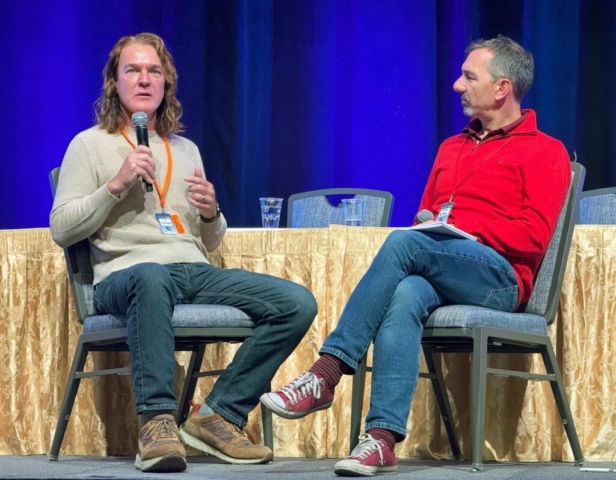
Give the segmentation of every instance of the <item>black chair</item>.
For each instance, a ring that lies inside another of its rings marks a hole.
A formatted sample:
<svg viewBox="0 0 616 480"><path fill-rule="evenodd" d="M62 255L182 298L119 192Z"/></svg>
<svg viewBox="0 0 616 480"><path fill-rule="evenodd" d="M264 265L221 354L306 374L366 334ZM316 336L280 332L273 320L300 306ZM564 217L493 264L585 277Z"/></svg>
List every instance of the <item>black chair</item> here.
<svg viewBox="0 0 616 480"><path fill-rule="evenodd" d="M579 224L616 224L616 187L609 187L600 189L590 190L582 192L580 203L580 213Z"/></svg>
<svg viewBox="0 0 616 480"><path fill-rule="evenodd" d="M90 259L90 247L87 239L64 249L71 286L78 318L83 325L83 330L79 338L68 378L55 432L49 455L50 460L57 460L80 383L81 379L111 375L132 374L131 366L126 367L85 372L84 367L89 353L104 351L117 352L128 351L126 320L124 315L97 315L94 308L92 287L93 275ZM176 351L192 351L187 368L187 374L178 404L179 408L176 416L178 425L184 422L188 416L190 408L189 403L193 396L199 378L220 375L222 370L200 372L206 346L218 342L243 342L254 329L254 321L242 311L233 307L213 305L176 305L173 318ZM262 406L263 430L264 444L273 450L273 433L271 412ZM52 191L54 195L59 175L60 168L54 168L49 175Z"/></svg>
<svg viewBox="0 0 616 480"><path fill-rule="evenodd" d="M311 191L294 194L289 197L287 211L287 227L292 228L317 228L326 227L332 224L344 224L344 218L342 205L333 206L326 196L339 196L352 197L363 196L365 200L364 213L362 226L380 227L389 226L394 199L390 192L376 190L352 188L336 188Z"/></svg>
<svg viewBox="0 0 616 480"><path fill-rule="evenodd" d="M549 381L573 452L576 465L581 465L584 461L561 375L547 329L556 317L568 254L575 224L576 212L585 174L584 166L571 162L572 182L546 255L537 274L532 295L526 305L516 313L507 313L480 307L453 305L438 308L430 316L425 325L422 337L422 348L429 373L420 373L420 377L431 379L439 408L454 456L460 460L461 453L452 418L452 413L441 369L441 355L445 353L472 353L472 408L471 412L472 444L472 469L481 470L484 439L486 384L488 374L518 377L530 380ZM543 374L515 371L488 367L487 353L540 353L547 373ZM366 372L371 370L364 357L353 378L351 424L351 451L356 445L360 431Z"/></svg>

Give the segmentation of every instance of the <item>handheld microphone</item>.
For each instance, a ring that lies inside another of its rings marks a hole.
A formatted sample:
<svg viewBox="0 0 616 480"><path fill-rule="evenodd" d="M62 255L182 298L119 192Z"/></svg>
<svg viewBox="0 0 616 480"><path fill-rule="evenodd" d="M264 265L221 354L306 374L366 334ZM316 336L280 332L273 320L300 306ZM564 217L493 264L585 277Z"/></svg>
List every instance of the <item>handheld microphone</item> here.
<svg viewBox="0 0 616 480"><path fill-rule="evenodd" d="M418 223L425 223L423 222L434 220L434 216L432 212L426 209L422 209L417 215L417 219Z"/></svg>
<svg viewBox="0 0 616 480"><path fill-rule="evenodd" d="M148 117L145 112L140 111L133 114L131 118L133 124L135 128L137 140L137 145L144 145L149 147L148 134L147 129ZM153 185L142 178L143 186L146 192L150 192L153 191Z"/></svg>

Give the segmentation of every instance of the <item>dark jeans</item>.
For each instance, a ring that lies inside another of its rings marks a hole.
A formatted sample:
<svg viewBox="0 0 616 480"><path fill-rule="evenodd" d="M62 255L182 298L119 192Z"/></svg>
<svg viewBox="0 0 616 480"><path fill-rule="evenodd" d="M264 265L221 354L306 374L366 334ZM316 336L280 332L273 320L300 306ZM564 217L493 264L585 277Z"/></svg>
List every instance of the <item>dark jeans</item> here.
<svg viewBox="0 0 616 480"><path fill-rule="evenodd" d="M177 409L177 401L173 390L174 380L174 341L171 319L175 305L184 303L225 305L236 307L255 319L256 328L242 344L231 363L218 379L206 400L209 406L228 420L241 427L245 426L249 412L256 406L282 362L290 355L301 340L316 316L317 304L311 292L302 286L276 277L234 269L222 269L204 263L171 264L143 263L112 274L96 286L94 300L98 313L126 314L128 323L128 342L132 363L136 396L136 412Z"/></svg>
<svg viewBox="0 0 616 480"><path fill-rule="evenodd" d="M416 231L400 230L391 233L379 251L370 267L353 292L334 331L329 335L320 351L336 356L355 369L374 341L370 410L367 415L365 429L384 428L405 436L410 407L418 376L423 325L432 311L444 304L462 304L480 306L508 312L516 311L518 295L518 285L514 271L508 261L493 250L475 241L435 235L427 235Z"/></svg>

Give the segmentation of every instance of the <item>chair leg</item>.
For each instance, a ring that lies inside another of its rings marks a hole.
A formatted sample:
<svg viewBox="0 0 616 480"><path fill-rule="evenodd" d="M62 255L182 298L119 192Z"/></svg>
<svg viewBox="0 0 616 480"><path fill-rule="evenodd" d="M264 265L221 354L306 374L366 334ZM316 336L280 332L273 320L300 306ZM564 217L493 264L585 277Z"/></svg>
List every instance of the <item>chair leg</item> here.
<svg viewBox="0 0 616 480"><path fill-rule="evenodd" d="M441 355L434 353L432 349L427 346L423 346L423 350L426 363L430 376L431 381L441 416L450 444L454 456L458 461L462 457L453 422L453 417L448 397L446 388L442 374L441 363Z"/></svg>
<svg viewBox="0 0 616 480"><path fill-rule="evenodd" d="M189 401L193 398L198 379L196 375L200 370L204 355L206 345L202 343L197 349L192 351L180 399L179 406L176 416L176 421L178 425L184 424L189 414Z"/></svg>
<svg viewBox="0 0 616 480"><path fill-rule="evenodd" d="M574 457L574 462L576 466L582 465L584 461L582 450L579 441L566 393L561 373L551 344L547 344L543 346L541 353L544 361L547 374L556 377L550 383L557 407L559 411Z"/></svg>
<svg viewBox="0 0 616 480"><path fill-rule="evenodd" d="M263 429L263 433L264 445L274 451L273 431L273 427L272 412L263 404L261 404L261 409ZM271 391L271 383L268 390Z"/></svg>
<svg viewBox="0 0 616 480"><path fill-rule="evenodd" d="M360 362L358 367L353 377L352 395L351 404L350 437L350 453L357 446L360 433L363 405L363 401L365 386L365 380L367 369L367 354Z"/></svg>
<svg viewBox="0 0 616 480"><path fill-rule="evenodd" d="M472 358L472 396L471 419L472 443L472 470L480 470L482 467L482 461L484 438L487 373L487 336L481 328L475 327Z"/></svg>
<svg viewBox="0 0 616 480"><path fill-rule="evenodd" d="M89 350L83 344L80 337L77 345L67 382L61 407L49 455L50 460L54 461L58 460L59 453L77 394L81 379L77 378L77 374L83 372L84 367Z"/></svg>

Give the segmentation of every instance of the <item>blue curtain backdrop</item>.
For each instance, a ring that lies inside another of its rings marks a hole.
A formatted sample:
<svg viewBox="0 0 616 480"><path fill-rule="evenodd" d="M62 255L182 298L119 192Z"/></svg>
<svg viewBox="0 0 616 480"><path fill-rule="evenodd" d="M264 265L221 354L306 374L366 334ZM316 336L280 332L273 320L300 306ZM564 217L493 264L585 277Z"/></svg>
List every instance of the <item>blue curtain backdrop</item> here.
<svg viewBox="0 0 616 480"><path fill-rule="evenodd" d="M396 197L392 225L408 225L412 219L439 143L467 123L452 85L464 59L464 48L470 40L504 34L517 40L534 53L536 66L535 82L524 104L537 110L541 129L562 140L588 169L586 189L616 185L616 135L616 95L611 88L616 82L616 2L584 0L422 0L207 0L203 1L67 0L60 2L5 2L0 16L1 116L0 228L47 227L51 200L46 173L60 163L71 137L94 124L93 103L101 89L103 64L117 38L146 30L161 35L174 55L180 76L179 95L185 109L186 135L198 145L230 226L259 226L258 197L266 195L285 197L300 191L334 187L364 187L391 191Z"/></svg>

